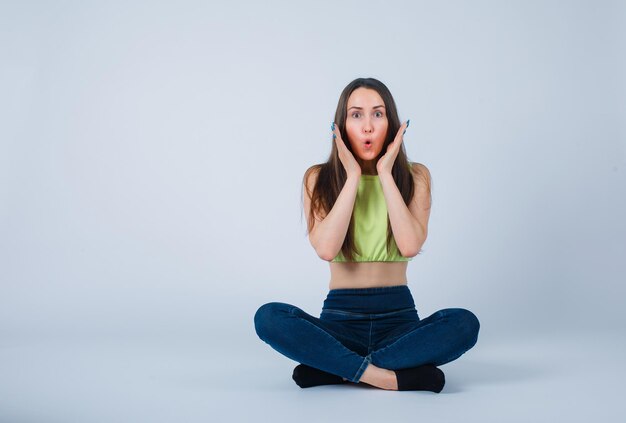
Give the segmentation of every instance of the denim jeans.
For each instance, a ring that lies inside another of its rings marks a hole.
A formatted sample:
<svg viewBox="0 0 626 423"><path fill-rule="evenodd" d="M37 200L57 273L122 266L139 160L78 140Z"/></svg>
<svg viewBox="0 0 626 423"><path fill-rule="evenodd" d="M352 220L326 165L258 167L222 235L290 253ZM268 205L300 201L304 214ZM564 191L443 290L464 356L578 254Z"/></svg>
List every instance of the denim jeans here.
<svg viewBox="0 0 626 423"><path fill-rule="evenodd" d="M254 322L257 335L274 349L290 359L339 376L358 383L367 366L371 363L378 367L394 370L428 364L441 365L456 359L476 344L480 324L476 316L470 311L460 308L442 309L420 321L411 292L407 285L382 287L337 289L330 290L325 301L319 318L312 316L295 306L279 302L272 302L262 305L255 313Z"/></svg>

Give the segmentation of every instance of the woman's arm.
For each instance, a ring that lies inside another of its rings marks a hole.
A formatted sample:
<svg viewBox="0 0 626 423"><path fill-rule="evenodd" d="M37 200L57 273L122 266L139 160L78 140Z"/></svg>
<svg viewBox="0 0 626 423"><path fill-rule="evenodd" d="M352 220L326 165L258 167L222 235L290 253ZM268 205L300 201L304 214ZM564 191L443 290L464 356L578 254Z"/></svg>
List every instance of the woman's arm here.
<svg viewBox="0 0 626 423"><path fill-rule="evenodd" d="M427 237L430 208L430 194L428 188L428 184L423 178L417 177L418 174L425 175L427 180L430 181L430 174L426 166L414 162L412 165L415 188L413 197L408 208L391 174L387 173L379 175L387 206L391 226L395 241L401 254L405 257L412 257L418 254Z"/></svg>
<svg viewBox="0 0 626 423"><path fill-rule="evenodd" d="M324 217L319 217L315 213L314 226L309 233L309 239L313 247L320 258L327 261L332 261L336 256L340 250L346 236L352 214L357 192L360 177L357 175L348 175L346 182L330 212ZM305 177L304 202L304 211L307 224L309 217L309 212L311 200L311 195L317 179L318 172L310 172L311 174Z"/></svg>

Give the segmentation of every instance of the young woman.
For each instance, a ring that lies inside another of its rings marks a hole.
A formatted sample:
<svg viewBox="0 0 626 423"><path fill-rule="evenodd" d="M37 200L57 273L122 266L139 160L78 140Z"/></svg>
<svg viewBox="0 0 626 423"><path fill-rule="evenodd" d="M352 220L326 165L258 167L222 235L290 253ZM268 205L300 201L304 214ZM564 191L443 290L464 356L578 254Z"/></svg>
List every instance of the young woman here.
<svg viewBox="0 0 626 423"><path fill-rule="evenodd" d="M290 304L273 302L262 305L254 316L255 329L260 338L281 354L300 363L294 370L293 379L300 387L361 382L386 390L425 390L440 392L445 382L444 373L436 367L456 359L476 344L480 323L472 312L459 308L442 309L424 319L419 318L407 283L406 270L409 261L420 252L426 238L431 205L430 174L425 165L408 162L402 140L410 121L401 124L392 95L383 83L373 78L359 78L349 83L340 96L331 130L333 135L332 149L328 162L310 167L303 177L303 199L309 240L319 257L330 262L331 279L320 317L315 317Z"/></svg>

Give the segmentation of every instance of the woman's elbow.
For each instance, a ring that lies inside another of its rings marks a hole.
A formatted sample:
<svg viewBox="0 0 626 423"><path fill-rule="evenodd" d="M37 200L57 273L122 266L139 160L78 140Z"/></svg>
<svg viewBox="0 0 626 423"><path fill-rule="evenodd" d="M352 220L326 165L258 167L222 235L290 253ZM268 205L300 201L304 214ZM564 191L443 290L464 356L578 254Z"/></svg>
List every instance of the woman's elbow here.
<svg viewBox="0 0 626 423"><path fill-rule="evenodd" d="M323 249L319 248L321 249L316 249L317 254L322 260L327 261L331 261L335 258L336 254L327 249Z"/></svg>
<svg viewBox="0 0 626 423"><path fill-rule="evenodd" d="M425 239L424 239L416 244L413 244L409 246L402 249L399 249L402 256L407 258L414 257L419 254L419 253L422 249L423 244L425 243Z"/></svg>
<svg viewBox="0 0 626 423"><path fill-rule="evenodd" d="M325 245L316 239L311 239L310 237L310 242L316 253L322 260L328 261L332 261L337 254L337 252L332 250L328 245Z"/></svg>
<svg viewBox="0 0 626 423"><path fill-rule="evenodd" d="M403 257L408 258L414 257L418 254L420 250L410 249L412 250L401 250L400 253Z"/></svg>

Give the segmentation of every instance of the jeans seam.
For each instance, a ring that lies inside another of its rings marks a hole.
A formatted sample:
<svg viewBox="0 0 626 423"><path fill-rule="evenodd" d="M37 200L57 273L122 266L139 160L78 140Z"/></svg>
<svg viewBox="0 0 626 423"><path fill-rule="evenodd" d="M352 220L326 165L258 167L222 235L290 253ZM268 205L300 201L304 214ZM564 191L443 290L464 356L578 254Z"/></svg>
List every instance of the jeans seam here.
<svg viewBox="0 0 626 423"><path fill-rule="evenodd" d="M376 317L392 315L409 311L413 311L416 310L414 306L409 308L406 308L386 313L378 313L374 314L368 313L359 313L333 309L322 309L322 313L325 312L339 314L356 316L365 317L369 317L373 316Z"/></svg>
<svg viewBox="0 0 626 423"><path fill-rule="evenodd" d="M397 339L392 343L388 345L383 348L373 351L376 353L380 353L390 348L406 337L412 334L419 329L420 329L430 324L432 324L432 322L431 322L426 325L420 326L414 328Z"/></svg>
<svg viewBox="0 0 626 423"><path fill-rule="evenodd" d="M376 353L380 353L384 351L393 346L401 340L411 334L419 328L415 328L394 341L394 342L386 346L385 347L375 351Z"/></svg>
<svg viewBox="0 0 626 423"><path fill-rule="evenodd" d="M368 344L368 354L372 353L371 352L372 344L372 334L373 324L373 320L374 319L370 318L370 326Z"/></svg>
<svg viewBox="0 0 626 423"><path fill-rule="evenodd" d="M364 372L369 364L371 363L371 358L369 354L364 358L364 359L361 365L355 374L351 381L355 383L359 383L361 377Z"/></svg>
<svg viewBox="0 0 626 423"><path fill-rule="evenodd" d="M351 350L344 345L330 333L325 329L318 326L304 318L296 315L294 311L298 308L294 306L290 309L289 313L300 319L308 324L314 328L320 331L330 337L334 342L338 344L345 349L358 356L359 354ZM359 372L363 372L365 370L364 365L367 360L368 364L372 360L368 354L357 371L353 380L354 382L357 376L360 378ZM369 353L369 347L368 350Z"/></svg>
<svg viewBox="0 0 626 423"><path fill-rule="evenodd" d="M322 328L324 331L332 336L336 339L342 338L350 341L363 347L367 348L368 346L363 343L363 339L352 336L352 334L348 333L343 333L337 332L331 329L326 328ZM323 322L323 319L319 319L322 320Z"/></svg>

